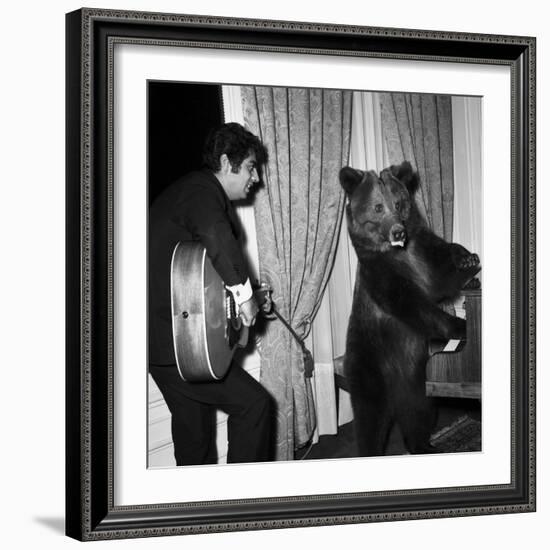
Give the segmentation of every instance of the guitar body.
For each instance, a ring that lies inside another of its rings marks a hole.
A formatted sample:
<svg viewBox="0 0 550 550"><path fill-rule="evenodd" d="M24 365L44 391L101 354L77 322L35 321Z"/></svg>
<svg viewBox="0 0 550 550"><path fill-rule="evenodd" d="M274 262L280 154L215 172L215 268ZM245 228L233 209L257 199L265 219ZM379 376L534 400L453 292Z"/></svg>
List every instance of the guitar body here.
<svg viewBox="0 0 550 550"><path fill-rule="evenodd" d="M219 380L224 377L229 367L237 346L246 344L249 329L241 324L241 319L237 316L232 298L208 257L203 246L196 242L179 242L174 249L171 265L171 297L172 323L175 353L179 374L185 381L202 382Z"/></svg>

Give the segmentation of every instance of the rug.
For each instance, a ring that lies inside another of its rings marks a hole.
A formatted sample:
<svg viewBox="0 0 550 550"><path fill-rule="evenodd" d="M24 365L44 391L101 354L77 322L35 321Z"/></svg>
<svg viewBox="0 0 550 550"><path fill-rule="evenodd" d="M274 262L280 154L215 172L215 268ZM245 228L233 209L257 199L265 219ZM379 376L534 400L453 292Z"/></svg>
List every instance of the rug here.
<svg viewBox="0 0 550 550"><path fill-rule="evenodd" d="M431 437L431 444L436 447L439 451L444 453L457 452L466 452L481 451L481 422L464 415L450 425L440 430Z"/></svg>

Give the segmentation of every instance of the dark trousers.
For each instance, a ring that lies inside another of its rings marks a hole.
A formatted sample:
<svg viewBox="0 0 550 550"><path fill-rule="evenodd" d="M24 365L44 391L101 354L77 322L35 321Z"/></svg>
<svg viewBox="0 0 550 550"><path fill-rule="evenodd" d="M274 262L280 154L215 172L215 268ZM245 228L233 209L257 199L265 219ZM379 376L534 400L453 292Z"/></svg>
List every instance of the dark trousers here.
<svg viewBox="0 0 550 550"><path fill-rule="evenodd" d="M215 463L217 459L215 435L215 410L220 409L228 414L228 449L227 462L236 463L268 461L272 459L273 432L273 401L266 389L240 367L232 365L227 374L221 381L203 382L184 382L179 375L176 366L162 366L150 365L149 370L155 382L159 388L172 415L172 436L176 461L176 465L186 465Z"/></svg>

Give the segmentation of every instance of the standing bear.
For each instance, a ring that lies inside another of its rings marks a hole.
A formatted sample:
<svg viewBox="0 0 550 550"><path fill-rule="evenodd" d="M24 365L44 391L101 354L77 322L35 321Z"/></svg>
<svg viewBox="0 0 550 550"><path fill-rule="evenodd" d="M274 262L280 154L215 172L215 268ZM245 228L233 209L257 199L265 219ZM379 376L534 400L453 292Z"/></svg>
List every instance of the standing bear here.
<svg viewBox="0 0 550 550"><path fill-rule="evenodd" d="M350 389L358 449L361 456L376 456L384 454L390 430L397 422L409 453L435 452L430 443L430 435L436 420L435 410L425 391L425 373L430 340L460 339L466 336L466 321L445 312L439 305L441 301L456 297L464 286L480 269L479 258L460 245L444 241L428 228L414 202L414 195L419 185L419 177L407 161L384 170L378 176L374 171L364 172L346 166L340 170L340 182L347 195L346 214L349 234L358 258L358 268L347 334L344 367Z"/></svg>

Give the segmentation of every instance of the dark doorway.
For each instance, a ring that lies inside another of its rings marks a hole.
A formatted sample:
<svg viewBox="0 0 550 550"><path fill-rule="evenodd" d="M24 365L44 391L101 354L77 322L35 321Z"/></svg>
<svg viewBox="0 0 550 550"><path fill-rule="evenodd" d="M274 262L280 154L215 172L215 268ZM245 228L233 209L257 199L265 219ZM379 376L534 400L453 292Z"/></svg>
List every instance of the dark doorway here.
<svg viewBox="0 0 550 550"><path fill-rule="evenodd" d="M164 188L186 173L201 168L203 143L210 129L223 123L223 111L221 89L221 85L207 84L149 81L148 86L148 191L150 204Z"/></svg>

